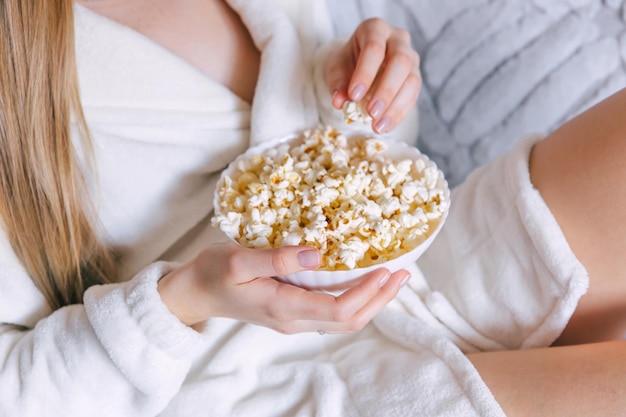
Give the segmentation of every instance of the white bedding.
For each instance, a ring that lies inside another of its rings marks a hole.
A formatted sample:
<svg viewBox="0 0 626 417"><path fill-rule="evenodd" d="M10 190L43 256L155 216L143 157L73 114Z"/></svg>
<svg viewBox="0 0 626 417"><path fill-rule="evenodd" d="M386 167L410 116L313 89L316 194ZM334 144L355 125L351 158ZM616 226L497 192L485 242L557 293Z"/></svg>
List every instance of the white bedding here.
<svg viewBox="0 0 626 417"><path fill-rule="evenodd" d="M378 16L410 31L416 48L421 54L424 85L420 99L420 126L419 147L431 155L444 170L452 184L458 184L473 168L490 160L512 146L517 139L530 132L546 133L589 106L626 85L626 8L623 0L343 0L327 1L337 33L347 36L363 18Z"/></svg>

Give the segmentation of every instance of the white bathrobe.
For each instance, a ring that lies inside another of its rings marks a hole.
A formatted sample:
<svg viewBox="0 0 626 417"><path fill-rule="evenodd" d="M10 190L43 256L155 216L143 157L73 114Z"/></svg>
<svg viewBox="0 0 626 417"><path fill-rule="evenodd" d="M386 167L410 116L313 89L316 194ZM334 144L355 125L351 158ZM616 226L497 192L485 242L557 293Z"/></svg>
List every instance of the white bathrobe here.
<svg viewBox="0 0 626 417"><path fill-rule="evenodd" d="M551 343L565 325L586 285L585 270L577 263L549 212L527 179L527 157L530 139L494 168L477 174L467 187L455 191L449 224L423 261L428 280L414 267L412 283L364 330L354 335L282 335L268 329L223 318L209 320L202 335L184 326L165 308L156 290L157 281L180 261L191 258L204 244L224 237L209 225L215 178L228 162L251 145L321 123L341 124L341 116L329 106L330 98L322 81L320 65L328 48L320 44L330 40L330 27L321 1L285 1L281 10L269 0L228 0L248 28L262 54L261 70L252 106L171 53L137 33L76 5L77 57L82 100L95 145L98 176L87 180L102 223L101 237L120 251L124 268L116 284L90 287L83 303L52 312L16 258L5 236L0 234L0 416L134 416L272 416L504 416L501 409L462 351L539 346ZM508 239L517 256L528 259L528 267L504 262L513 258L499 239ZM410 118L399 135L410 139L416 125ZM498 211L500 225L477 213ZM510 182L505 190L497 183L503 171ZM486 241L494 243L488 256L480 250ZM492 255L503 258L498 265L484 261ZM450 257L459 262L449 269Z"/></svg>

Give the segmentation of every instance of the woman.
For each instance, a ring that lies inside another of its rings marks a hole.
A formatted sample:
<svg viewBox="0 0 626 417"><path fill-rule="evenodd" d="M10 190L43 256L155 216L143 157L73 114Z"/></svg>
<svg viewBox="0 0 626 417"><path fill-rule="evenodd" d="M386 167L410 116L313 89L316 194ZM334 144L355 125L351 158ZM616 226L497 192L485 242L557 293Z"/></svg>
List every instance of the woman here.
<svg viewBox="0 0 626 417"><path fill-rule="evenodd" d="M331 119L347 98L358 101L366 96L375 131L390 132L411 111L419 89L418 61L406 34L376 20L362 23L348 42L314 47L319 16L307 12L311 25L295 32L286 12L302 24L302 10L287 2L283 11L270 1L90 1L78 2L2 1L1 133L2 143L2 219L0 299L1 415L468 415L612 415L624 411L624 344L616 340L623 334L624 288L622 251L626 242L620 227L626 194L619 185L624 172L620 139L626 129L620 121L626 107L626 93L620 93L541 141L530 137L504 158L477 173L455 192L454 208L444 232L426 256L406 287L409 271L375 271L338 297L308 291L274 281L271 276L318 266L319 254L310 248L290 247L264 251L245 250L222 244L216 231L208 227L214 179L223 167L247 146ZM472 301L482 298L501 302L501 310ZM507 219L506 226L488 222L494 217ZM513 184L498 185L504 172ZM546 348L553 343L583 346ZM511 242L510 234L531 237ZM507 297L506 289L524 298ZM76 58L71 46L75 30Z"/></svg>

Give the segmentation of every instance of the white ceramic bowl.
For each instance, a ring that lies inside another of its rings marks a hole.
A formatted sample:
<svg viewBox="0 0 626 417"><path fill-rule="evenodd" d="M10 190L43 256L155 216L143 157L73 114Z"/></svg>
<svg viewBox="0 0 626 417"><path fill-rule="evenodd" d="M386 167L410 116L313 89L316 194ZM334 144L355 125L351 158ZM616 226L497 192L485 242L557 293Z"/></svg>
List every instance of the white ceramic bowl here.
<svg viewBox="0 0 626 417"><path fill-rule="evenodd" d="M434 229L430 231L428 237L415 248L393 259L367 267L344 270L311 270L303 271L284 276L276 277L284 281L309 289L335 290L345 288L353 281L374 270L381 268L386 268L392 272L405 268L418 259L432 243L440 231L446 220L449 210L445 210ZM404 142L395 140L391 137L383 137L388 144L388 149L383 152L384 156L393 160L420 159L424 161L427 167L436 167L436 164L416 148ZM299 138L299 135L293 135L275 140L250 148L233 161L224 171L218 185L222 183L223 176L230 175L234 170L237 162L242 159L246 159L253 155L257 155L288 141ZM438 175L437 187L443 190L446 201L450 202L450 190L441 170L437 169ZM348 137L372 136L372 133L364 133L352 131L340 132ZM217 190L214 197L214 205L216 214L221 213ZM230 238L234 243L239 244L236 240Z"/></svg>

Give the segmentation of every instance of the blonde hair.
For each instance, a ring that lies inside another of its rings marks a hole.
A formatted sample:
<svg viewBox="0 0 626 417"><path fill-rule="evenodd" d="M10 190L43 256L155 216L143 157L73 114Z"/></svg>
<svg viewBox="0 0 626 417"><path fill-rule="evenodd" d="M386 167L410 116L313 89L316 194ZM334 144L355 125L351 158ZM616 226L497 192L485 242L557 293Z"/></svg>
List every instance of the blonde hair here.
<svg viewBox="0 0 626 417"><path fill-rule="evenodd" d="M28 272L53 309L82 301L83 292L92 284L109 282L115 266L111 254L99 241L90 222L86 188L79 161L71 139L71 116L75 117L86 149L90 150L88 133L80 104L74 52L73 0L0 0L0 55L2 59L0 70L0 217L12 247Z"/></svg>

